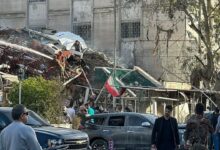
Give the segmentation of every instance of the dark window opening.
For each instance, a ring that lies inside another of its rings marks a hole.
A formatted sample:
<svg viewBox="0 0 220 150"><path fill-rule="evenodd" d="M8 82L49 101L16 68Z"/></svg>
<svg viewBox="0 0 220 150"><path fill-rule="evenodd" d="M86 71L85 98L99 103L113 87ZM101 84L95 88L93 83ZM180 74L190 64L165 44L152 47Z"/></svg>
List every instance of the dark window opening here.
<svg viewBox="0 0 220 150"><path fill-rule="evenodd" d="M124 126L125 117L123 116L112 116L114 117L110 117L108 124L110 126Z"/></svg>
<svg viewBox="0 0 220 150"><path fill-rule="evenodd" d="M91 25L89 24L85 25L74 25L73 28L73 33L78 35L82 37L84 40L89 41L91 40Z"/></svg>
<svg viewBox="0 0 220 150"><path fill-rule="evenodd" d="M135 38L140 37L140 22L128 22L126 23L121 23L121 37L124 38Z"/></svg>

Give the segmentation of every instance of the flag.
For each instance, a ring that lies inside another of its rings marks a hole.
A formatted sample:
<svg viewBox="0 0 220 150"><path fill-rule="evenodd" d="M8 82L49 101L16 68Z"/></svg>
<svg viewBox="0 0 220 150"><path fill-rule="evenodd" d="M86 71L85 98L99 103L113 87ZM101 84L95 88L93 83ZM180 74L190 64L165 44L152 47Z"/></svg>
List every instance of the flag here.
<svg viewBox="0 0 220 150"><path fill-rule="evenodd" d="M111 95L115 97L120 96L124 93L126 89L125 88L121 88L120 84L118 82L114 77L110 76L106 82L105 85L104 85L107 90Z"/></svg>

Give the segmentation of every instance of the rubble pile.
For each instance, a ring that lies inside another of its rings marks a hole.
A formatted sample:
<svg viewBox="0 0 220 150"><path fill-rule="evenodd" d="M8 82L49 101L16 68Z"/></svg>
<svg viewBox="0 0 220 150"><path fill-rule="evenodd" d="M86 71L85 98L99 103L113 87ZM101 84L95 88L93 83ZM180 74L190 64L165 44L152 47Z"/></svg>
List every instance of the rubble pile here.
<svg viewBox="0 0 220 150"><path fill-rule="evenodd" d="M42 35L38 33L30 32L26 29L21 29L17 30L13 29L4 29L0 31L0 67L0 71L14 75L18 75L20 67L21 68L25 69L25 73L27 77L30 76L34 76L41 75L47 79L56 78L61 78L64 83L66 82L70 83L71 80L77 76L81 77L77 79L77 82L81 82L86 85L85 79L85 75L92 84L94 73L94 66L105 66L109 67L113 64L107 59L105 55L93 50L89 49L84 50L83 59L80 60L80 63L68 63L73 60L68 61L69 57L71 53L62 49L61 48L62 57L55 53L55 54L50 53L50 47L48 47L48 43L59 43L55 40L48 37L43 34ZM63 56L64 52L68 54L67 56Z"/></svg>

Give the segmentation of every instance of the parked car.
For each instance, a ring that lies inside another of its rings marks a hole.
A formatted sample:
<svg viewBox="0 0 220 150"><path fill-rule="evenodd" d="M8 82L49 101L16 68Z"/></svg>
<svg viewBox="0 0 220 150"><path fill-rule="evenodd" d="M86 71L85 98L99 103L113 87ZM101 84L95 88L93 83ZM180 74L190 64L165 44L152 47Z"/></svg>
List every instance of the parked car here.
<svg viewBox="0 0 220 150"><path fill-rule="evenodd" d="M125 149L136 150L134 149L143 150L150 150L151 144L151 135L153 127L154 124L157 117L157 116L150 114L145 114L130 112L125 112L123 113L107 113L97 114L93 116L92 116L87 120L86 125L84 130L87 134L88 133L92 149L100 149L104 150L111 149ZM181 128L180 137L181 140L182 138L183 130L185 129Z"/></svg>
<svg viewBox="0 0 220 150"><path fill-rule="evenodd" d="M51 126L51 125L44 120L37 114L33 111L29 110L29 115L27 123L27 125L31 126L35 131L39 142L43 149L47 149L50 145L52 145L56 147L59 147L59 149L84 150L90 149L89 148L89 139L87 134L81 131L64 128L59 128ZM12 108L10 107L0 107L0 132L8 125L13 121L11 114Z"/></svg>

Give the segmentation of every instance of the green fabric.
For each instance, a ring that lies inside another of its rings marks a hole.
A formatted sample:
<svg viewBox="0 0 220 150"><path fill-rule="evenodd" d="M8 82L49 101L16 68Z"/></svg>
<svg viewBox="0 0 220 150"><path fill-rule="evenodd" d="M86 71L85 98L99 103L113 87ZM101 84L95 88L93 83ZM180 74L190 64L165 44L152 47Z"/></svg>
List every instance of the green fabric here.
<svg viewBox="0 0 220 150"><path fill-rule="evenodd" d="M115 75L125 86L138 87L157 87L154 83L147 79L139 73L136 71L130 70L126 70L118 69L115 71ZM110 72L110 74L106 73L103 68L96 68L95 71L95 81L96 83L100 83L102 86L106 82L111 73L112 73L113 69L109 68L105 68Z"/></svg>
<svg viewBox="0 0 220 150"><path fill-rule="evenodd" d="M88 114L91 116L95 114L95 112L93 108L89 107L88 110Z"/></svg>

